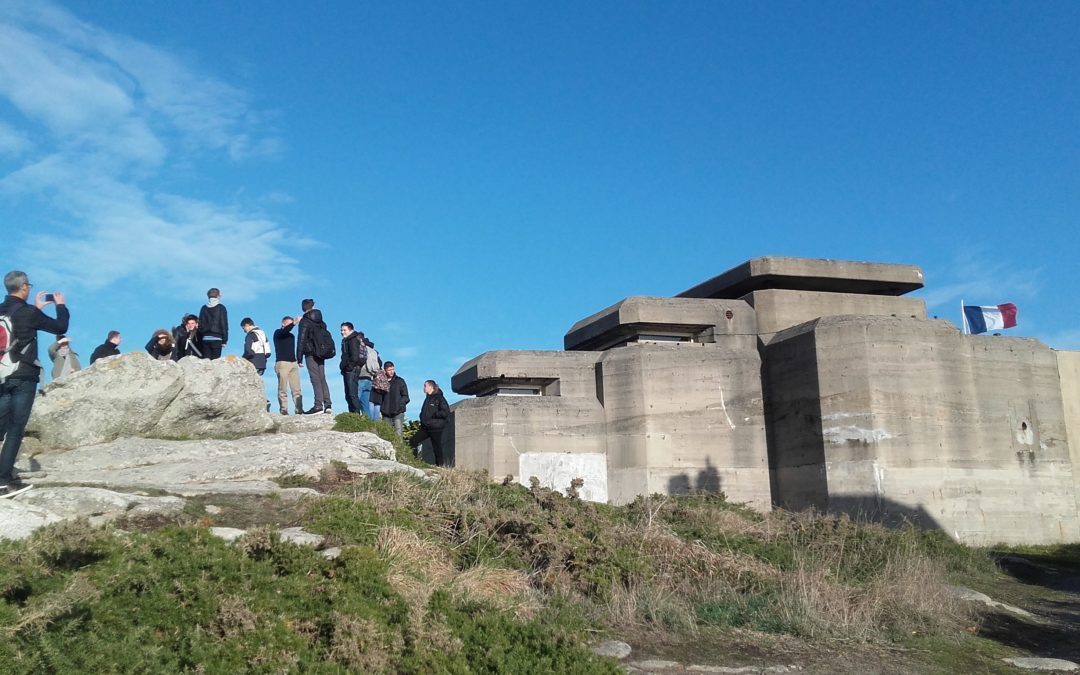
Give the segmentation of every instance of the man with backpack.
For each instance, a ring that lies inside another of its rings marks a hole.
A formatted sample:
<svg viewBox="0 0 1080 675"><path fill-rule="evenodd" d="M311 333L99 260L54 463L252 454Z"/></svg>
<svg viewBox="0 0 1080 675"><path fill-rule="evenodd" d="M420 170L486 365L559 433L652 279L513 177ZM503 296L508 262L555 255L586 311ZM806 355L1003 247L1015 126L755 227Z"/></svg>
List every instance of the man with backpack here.
<svg viewBox="0 0 1080 675"><path fill-rule="evenodd" d="M341 345L340 369L343 377L345 393L349 412L367 415L367 411L363 406L363 396L360 381L361 371L366 362L367 350L362 338L362 334L355 331L354 326L351 322L342 322L340 329L342 338ZM370 377L367 381L367 391L370 391Z"/></svg>
<svg viewBox="0 0 1080 675"><path fill-rule="evenodd" d="M38 358L38 330L60 336L68 330L69 314L63 294L39 292L32 306L26 302L32 287L26 274L20 271L11 271L3 277L7 294L0 308L0 437L3 441L0 457L0 496L18 491L24 487L14 476L14 466L36 394L41 368ZM47 316L41 310L50 304L56 304L56 319Z"/></svg>
<svg viewBox="0 0 1080 675"><path fill-rule="evenodd" d="M325 361L337 355L335 343L326 326L320 310L314 308L314 299L303 299L301 305L303 314L298 320L299 327L297 343L298 359L307 366L313 389L315 401L312 408L304 412L304 414L331 413L331 398L325 376Z"/></svg>
<svg viewBox="0 0 1080 675"><path fill-rule="evenodd" d="M241 328L246 333L243 358L251 362L260 376L264 374L270 352L269 343L264 331L255 325L251 317L244 317L241 322Z"/></svg>

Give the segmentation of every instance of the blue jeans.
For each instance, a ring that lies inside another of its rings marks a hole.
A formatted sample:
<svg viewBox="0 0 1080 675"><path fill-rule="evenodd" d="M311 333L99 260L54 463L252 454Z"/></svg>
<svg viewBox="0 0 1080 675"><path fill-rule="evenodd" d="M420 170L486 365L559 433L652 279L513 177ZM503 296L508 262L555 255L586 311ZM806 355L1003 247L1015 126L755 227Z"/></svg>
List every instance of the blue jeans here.
<svg viewBox="0 0 1080 675"><path fill-rule="evenodd" d="M372 416L372 412L370 408L370 394L373 381L369 378L361 378L358 383L359 403L359 407L357 411L366 416L372 419L377 419Z"/></svg>
<svg viewBox="0 0 1080 675"><path fill-rule="evenodd" d="M37 383L32 381L15 379L9 379L0 386L0 435L3 439L3 445L0 451L0 483L13 481L16 458L21 445L36 393Z"/></svg>

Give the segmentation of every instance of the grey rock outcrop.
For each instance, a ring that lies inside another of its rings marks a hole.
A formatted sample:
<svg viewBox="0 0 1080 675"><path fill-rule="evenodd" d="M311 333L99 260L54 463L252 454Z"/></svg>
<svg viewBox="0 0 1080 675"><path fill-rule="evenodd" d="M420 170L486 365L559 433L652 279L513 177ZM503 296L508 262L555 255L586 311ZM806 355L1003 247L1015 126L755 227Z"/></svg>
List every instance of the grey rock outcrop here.
<svg viewBox="0 0 1080 675"><path fill-rule="evenodd" d="M101 521L109 520L125 515L175 515L184 509L185 502L182 498L171 496L152 496L114 492L106 489L87 487L63 487L59 488L37 488L16 497L19 502L45 509L65 519L84 517L97 518Z"/></svg>
<svg viewBox="0 0 1080 675"><path fill-rule="evenodd" d="M0 539L9 539L20 540L26 538L36 530L47 525L63 520L60 516L40 507L10 499L0 499Z"/></svg>
<svg viewBox="0 0 1080 675"><path fill-rule="evenodd" d="M32 465L45 474L34 482L39 485L74 483L135 489L154 488L186 496L209 493L271 493L281 490L273 479L290 475L318 478L320 471L334 461L356 468L356 473L375 473L385 471L402 471L424 476L422 471L396 462L372 457L394 457L392 445L370 433L346 433L319 431L293 434L269 434L233 440L204 440L176 441L142 438L125 438L59 453L48 453L32 458L20 458L20 465Z"/></svg>
<svg viewBox="0 0 1080 675"><path fill-rule="evenodd" d="M631 646L625 642L617 640L608 640L597 645L591 650L596 654L600 656L613 658L621 660L629 657L632 652Z"/></svg>
<svg viewBox="0 0 1080 675"><path fill-rule="evenodd" d="M280 530L279 534L282 541L286 541L301 546L309 546L316 549L322 547L327 538L323 535L307 532L302 527L291 527Z"/></svg>
<svg viewBox="0 0 1080 675"><path fill-rule="evenodd" d="M27 429L28 436L38 439L46 448L63 450L102 443L125 437L237 437L265 432L274 428L273 418L267 413L263 382L248 362L232 357L211 361L187 358L177 362L159 362L140 351L101 360L92 366L46 386L35 403Z"/></svg>
<svg viewBox="0 0 1080 675"><path fill-rule="evenodd" d="M98 526L126 515L176 515L184 508L185 500L171 496L159 497L135 494L126 494L98 488L72 487L36 488L10 499L0 500L0 539L24 539L41 527L62 521L86 518L91 526Z"/></svg>

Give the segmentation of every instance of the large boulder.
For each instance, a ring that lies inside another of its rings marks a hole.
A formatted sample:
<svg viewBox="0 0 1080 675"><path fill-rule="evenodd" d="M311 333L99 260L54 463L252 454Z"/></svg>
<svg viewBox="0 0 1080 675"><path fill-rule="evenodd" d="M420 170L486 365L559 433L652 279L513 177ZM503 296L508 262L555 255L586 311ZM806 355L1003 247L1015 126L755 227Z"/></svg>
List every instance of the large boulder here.
<svg viewBox="0 0 1080 675"><path fill-rule="evenodd" d="M274 428L274 422L266 408L266 395L264 381L246 360L229 357L217 360L205 360L188 357L177 362L183 372L183 387L158 420L153 434L166 437L208 438L222 436L237 437L260 433Z"/></svg>
<svg viewBox="0 0 1080 675"><path fill-rule="evenodd" d="M186 358L177 363L156 361L143 351L100 360L90 367L47 385L35 402L27 430L28 436L38 438L46 448L69 449L111 441L123 437L205 438L238 437L264 432L274 428L274 423L267 411L263 381L248 362L232 357L211 361Z"/></svg>

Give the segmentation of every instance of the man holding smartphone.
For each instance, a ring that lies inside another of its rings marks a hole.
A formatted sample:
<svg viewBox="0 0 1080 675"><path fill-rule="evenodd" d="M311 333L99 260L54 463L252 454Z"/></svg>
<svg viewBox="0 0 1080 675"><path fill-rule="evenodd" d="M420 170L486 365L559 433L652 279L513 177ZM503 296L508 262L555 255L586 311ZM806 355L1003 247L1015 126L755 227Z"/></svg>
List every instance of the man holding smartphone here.
<svg viewBox="0 0 1080 675"><path fill-rule="evenodd" d="M7 294L0 308L0 315L10 318L12 329L11 359L17 363L17 367L0 385L0 437L4 441L0 450L0 497L24 487L14 477L14 467L32 407L40 377L41 366L38 360L38 330L57 335L68 332L69 314L63 294L38 292L33 306L27 303L32 286L25 273L17 270L5 274L4 281ZM50 304L55 304L56 318L52 318L40 311Z"/></svg>

